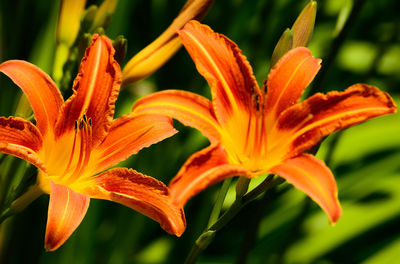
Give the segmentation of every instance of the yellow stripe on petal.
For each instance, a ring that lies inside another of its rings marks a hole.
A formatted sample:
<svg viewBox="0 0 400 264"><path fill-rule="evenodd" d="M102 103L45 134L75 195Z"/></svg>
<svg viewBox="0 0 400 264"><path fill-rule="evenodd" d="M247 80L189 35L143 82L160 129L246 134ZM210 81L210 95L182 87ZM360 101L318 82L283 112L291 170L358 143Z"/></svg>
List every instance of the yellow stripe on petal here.
<svg viewBox="0 0 400 264"><path fill-rule="evenodd" d="M182 209L173 205L169 196L169 190L163 183L151 177L142 174L134 170L122 168L116 168L108 171L96 177L91 181L91 185L87 187L86 192L93 198L109 200L122 204L135 210L149 217L158 222L164 230L171 234L179 236L184 232L186 225L184 214Z"/></svg>
<svg viewBox="0 0 400 264"><path fill-rule="evenodd" d="M294 158L290 159L279 165L271 169L271 172L279 175L312 198L327 214L332 224L338 221L341 215L341 208L337 196L337 186L334 177L328 167L321 161L309 154L302 154Z"/></svg>
<svg viewBox="0 0 400 264"><path fill-rule="evenodd" d="M254 176L243 167L229 164L227 158L228 160L225 150L219 145L212 145L193 154L185 163L174 178L171 181L170 186L169 184L171 198L174 204L178 206L183 207L189 199L203 190L212 185L227 178L237 176L243 176L252 177Z"/></svg>
<svg viewBox="0 0 400 264"><path fill-rule="evenodd" d="M75 122L84 119L91 120L92 126L93 138L92 144L95 146L103 140L112 122L114 111L114 104L118 96L121 80L121 75L120 68L114 57L115 51L111 44L111 40L104 36L94 35L92 42L87 50L80 66L78 76L75 78L73 87L74 93L64 104L59 118L57 122L56 136L59 137L63 134L74 130Z"/></svg>
<svg viewBox="0 0 400 264"><path fill-rule="evenodd" d="M303 92L307 86L312 80L320 68L321 60L313 57L307 48L301 47L292 50L285 54L271 70L265 83L267 92L265 103L265 112L267 119L266 123L269 129L270 129L281 112L287 108L298 102Z"/></svg>
<svg viewBox="0 0 400 264"><path fill-rule="evenodd" d="M0 153L10 154L25 160L29 162L42 170L46 170L46 169L43 163L45 161L40 159L40 154L39 154L43 147L43 139L38 129L31 123L21 118L15 117L11 117L7 118L3 117L0 117Z"/></svg>
<svg viewBox="0 0 400 264"><path fill-rule="evenodd" d="M113 123L107 136L104 140L94 151L95 153L93 159L94 170L92 174L95 174L115 165L119 162L138 152L142 148L147 147L173 135L178 132L178 131L173 128L172 121L169 117L155 114L136 114L129 116L123 116L113 121Z"/></svg>
<svg viewBox="0 0 400 264"><path fill-rule="evenodd" d="M90 199L88 195L74 192L73 190L67 187L51 182L51 189L46 230L45 243L45 249L49 251L53 251L60 247L70 236L82 221L88 208Z"/></svg>
<svg viewBox="0 0 400 264"><path fill-rule="evenodd" d="M191 21L179 32L181 40L196 65L198 71L207 81L212 89L213 101L217 118L221 124L225 124L230 117L236 112L243 111L249 114L257 111L260 104L261 93L254 76L251 66L236 44L225 36L214 32L211 28L196 21Z"/></svg>
<svg viewBox="0 0 400 264"><path fill-rule="evenodd" d="M5 74L13 80L15 84L19 86L27 97L33 110L37 124L37 126L43 137L49 130L53 130L61 107L64 101L56 85L46 73L36 66L30 63L18 60L9 60L0 65L0 71Z"/></svg>
<svg viewBox="0 0 400 264"><path fill-rule="evenodd" d="M134 113L149 114L160 114L169 116L181 122L186 125L191 126L201 131L211 142L217 142L220 138L220 127L216 119L210 100L196 94L184 91L174 90L167 90L151 94L140 99L135 103L132 109Z"/></svg>
<svg viewBox="0 0 400 264"><path fill-rule="evenodd" d="M277 148L282 148L283 144L289 147L290 155L295 155L313 146L317 143L325 136L338 130L357 124L374 117L396 112L396 106L390 96L375 87L364 84L356 84L341 92L334 91L325 95L319 93L314 95L302 102L289 108L281 114L277 122L276 130L269 136L274 138L273 142L277 143Z"/></svg>

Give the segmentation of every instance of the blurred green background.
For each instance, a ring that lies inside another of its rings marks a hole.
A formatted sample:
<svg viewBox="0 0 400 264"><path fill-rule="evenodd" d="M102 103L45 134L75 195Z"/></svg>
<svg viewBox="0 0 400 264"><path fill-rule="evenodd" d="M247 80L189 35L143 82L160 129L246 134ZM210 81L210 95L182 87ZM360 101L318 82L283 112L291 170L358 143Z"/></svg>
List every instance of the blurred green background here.
<svg viewBox="0 0 400 264"><path fill-rule="evenodd" d="M303 193L286 184L260 199L249 204L232 222L222 229L199 259L198 263L370 263L400 263L400 114L378 118L328 137L322 144L318 156L328 163L337 180L344 215L333 228L324 212ZM45 252L43 245L49 195L43 195L22 212L0 225L0 263L182 263L194 242L206 226L220 184L216 184L188 202L186 206L187 229L180 239L169 235L161 229L157 223L130 209L114 203L92 199L87 215L79 227L61 248L54 252ZM390 93L400 105L400 4L399 0L322 0L318 2L316 27L309 47L313 55L323 59L322 70L311 85L313 91L343 90L353 83L362 82L374 85ZM291 26L297 16L308 1L290 0L216 0L203 21L216 31L226 35L237 43L251 63L260 84L268 75L270 54L284 29ZM59 0L0 0L0 62L12 59L22 59L34 63L50 74L55 50L55 32ZM119 0L116 12L106 33L111 39L123 34L128 40L127 60L156 38L169 25L186 1L182 0ZM189 155L209 143L199 132L175 122L175 126L180 132L175 136L143 150L122 164L168 183ZM209 89L204 79L199 75L185 50L181 49L173 58L152 76L122 91L117 103L117 115L129 112L135 99L153 91L167 89L183 89L209 96ZM37 170L31 167L23 175L18 169L27 163L0 153L0 162L11 159L7 166L0 165L1 191L14 190L20 182L34 182ZM6 76L0 75L0 116L14 115L21 92ZM234 200L234 183L225 202L226 208ZM101 3L101 1L88 1L88 5Z"/></svg>

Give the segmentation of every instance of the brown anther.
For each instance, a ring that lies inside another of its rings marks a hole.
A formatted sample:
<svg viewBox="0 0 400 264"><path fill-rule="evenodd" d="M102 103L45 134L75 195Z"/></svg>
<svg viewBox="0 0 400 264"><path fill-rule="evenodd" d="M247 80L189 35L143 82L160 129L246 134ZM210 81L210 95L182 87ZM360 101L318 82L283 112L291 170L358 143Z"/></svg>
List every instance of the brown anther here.
<svg viewBox="0 0 400 264"><path fill-rule="evenodd" d="M82 130L85 125L83 120L81 120L79 124L79 129Z"/></svg>

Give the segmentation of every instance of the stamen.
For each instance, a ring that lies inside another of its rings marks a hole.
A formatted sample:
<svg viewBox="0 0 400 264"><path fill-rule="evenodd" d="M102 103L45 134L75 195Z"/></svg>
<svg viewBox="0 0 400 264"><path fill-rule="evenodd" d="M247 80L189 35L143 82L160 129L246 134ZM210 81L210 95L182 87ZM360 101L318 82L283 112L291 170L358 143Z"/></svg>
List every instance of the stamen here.
<svg viewBox="0 0 400 264"><path fill-rule="evenodd" d="M78 123L76 119L74 123L75 125L75 127L74 136L72 148L69 160L67 165L65 169L63 174L62 174L63 176L67 174L67 173L70 168L74 155L76 143L76 138L78 131L79 133L78 128Z"/></svg>
<svg viewBox="0 0 400 264"><path fill-rule="evenodd" d="M260 135L261 137L260 120L260 119L258 115L256 117L255 123L256 123L255 127L253 143L254 144L253 149L253 157L257 159L259 158L260 154L261 145L262 141Z"/></svg>
<svg viewBox="0 0 400 264"><path fill-rule="evenodd" d="M245 142L244 146L243 153L247 153L249 148L249 139L251 131L251 124L252 118L251 113L248 118L247 130L246 133L245 138Z"/></svg>
<svg viewBox="0 0 400 264"><path fill-rule="evenodd" d="M91 152L92 138L92 131L91 122L91 118L89 118L89 120L88 124L85 128L84 135L85 133L85 139L86 143L85 148L85 158L81 166L79 173L80 174L82 170L86 167L89 161Z"/></svg>
<svg viewBox="0 0 400 264"><path fill-rule="evenodd" d="M80 171L83 158L84 154L84 144L86 144L85 135L83 128L85 128L82 121L80 123L80 127L82 127L82 129L80 129L80 148L79 157L76 165L74 170L72 174L69 178L69 182L71 182L76 179L79 175L79 171Z"/></svg>
<svg viewBox="0 0 400 264"><path fill-rule="evenodd" d="M72 182L78 178L87 165L89 161L91 152L92 130L92 120L91 118L87 119L86 115L84 114L81 120L81 126L82 128L80 132L81 132L81 143L79 157L74 171L69 179L70 182Z"/></svg>
<svg viewBox="0 0 400 264"><path fill-rule="evenodd" d="M266 133L265 120L264 113L262 110L261 114L261 118L260 116L261 121L260 136L260 146L261 150L260 151L261 157L264 157L267 149L267 138Z"/></svg>

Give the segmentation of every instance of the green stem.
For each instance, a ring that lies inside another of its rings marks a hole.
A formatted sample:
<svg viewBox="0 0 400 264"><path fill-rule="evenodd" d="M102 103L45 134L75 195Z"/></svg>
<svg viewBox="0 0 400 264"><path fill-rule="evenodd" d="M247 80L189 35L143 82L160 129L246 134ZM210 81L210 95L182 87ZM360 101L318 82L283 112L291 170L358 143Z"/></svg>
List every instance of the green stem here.
<svg viewBox="0 0 400 264"><path fill-rule="evenodd" d="M39 187L39 186L35 184L25 193L14 201L12 203L10 207L11 209L14 213L18 213L25 209L29 204L35 200L41 195L43 194L43 192Z"/></svg>
<svg viewBox="0 0 400 264"><path fill-rule="evenodd" d="M268 203L274 196L275 192L272 190L269 192L264 192L263 196L258 200L254 206L255 209L249 220L249 224L244 236L237 259L236 260L236 264L242 264L247 263L247 259L250 252L256 240L260 224L266 208L270 204Z"/></svg>
<svg viewBox="0 0 400 264"><path fill-rule="evenodd" d="M281 178L274 178L271 174L258 186L253 190L247 194L242 197L237 198L228 210L213 224L204 231L199 237L196 241L189 254L185 261L185 264L191 264L195 263L200 255L208 246L212 241L215 236L216 232L221 229L229 223L241 210L245 206L250 202L256 198L262 193L278 185L283 182Z"/></svg>
<svg viewBox="0 0 400 264"><path fill-rule="evenodd" d="M39 196L43 194L43 191L36 185L32 186L28 191L18 198L12 202L10 207L3 211L0 217L0 224L6 219L11 216L22 211L23 210L32 202L38 198Z"/></svg>
<svg viewBox="0 0 400 264"><path fill-rule="evenodd" d="M245 202L250 201L254 199L261 194L266 191L284 182L286 180L282 179L284 178L276 177L273 181L274 175L268 175L268 176L264 181L251 191L243 197L243 199Z"/></svg>
<svg viewBox="0 0 400 264"><path fill-rule="evenodd" d="M232 181L232 178L229 178L225 180L224 181L221 188L219 192L214 206L210 215L209 221L207 227L208 228L209 228L218 220L223 204L224 201L230 185Z"/></svg>
<svg viewBox="0 0 400 264"><path fill-rule="evenodd" d="M249 185L250 183L250 179L244 176L240 176L236 185L236 199L237 199L243 196L248 190Z"/></svg>

